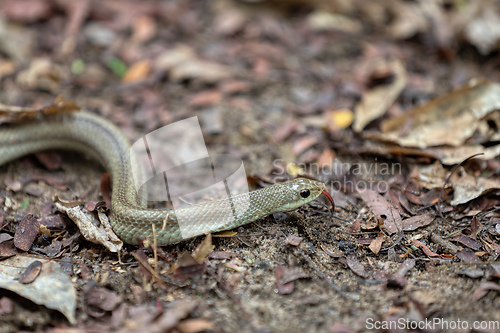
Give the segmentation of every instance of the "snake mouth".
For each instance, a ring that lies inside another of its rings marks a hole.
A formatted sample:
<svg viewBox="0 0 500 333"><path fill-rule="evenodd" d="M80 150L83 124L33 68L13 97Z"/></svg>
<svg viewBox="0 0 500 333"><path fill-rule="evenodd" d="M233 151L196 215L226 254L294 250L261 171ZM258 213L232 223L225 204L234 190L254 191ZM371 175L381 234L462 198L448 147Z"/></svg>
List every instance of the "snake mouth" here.
<svg viewBox="0 0 500 333"><path fill-rule="evenodd" d="M323 190L321 194L325 196L330 202L332 205L332 210L336 209L335 208L335 204L333 199L330 194L325 190L327 189Z"/></svg>

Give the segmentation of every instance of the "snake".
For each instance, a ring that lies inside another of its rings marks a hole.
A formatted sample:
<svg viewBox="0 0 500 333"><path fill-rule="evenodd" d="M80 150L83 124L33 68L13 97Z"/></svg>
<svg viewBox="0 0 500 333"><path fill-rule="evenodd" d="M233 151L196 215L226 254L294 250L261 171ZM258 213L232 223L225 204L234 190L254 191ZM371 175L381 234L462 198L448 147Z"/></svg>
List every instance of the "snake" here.
<svg viewBox="0 0 500 333"><path fill-rule="evenodd" d="M191 205L177 209L166 208L160 209L148 208L144 199L138 192L132 176L136 164L130 154L130 143L119 128L107 119L87 111L78 111L39 116L33 119L18 121L0 126L0 166L26 155L47 150L70 150L85 153L98 160L111 176L111 204L109 218L112 229L123 242L136 246L146 239L150 240L154 237L157 245L165 245L177 243L187 239L215 232L233 229L272 214L294 210L316 199L323 193L334 207L333 200L325 188L325 184L316 180L305 178L299 178L271 185L261 189L220 199ZM232 213L228 214L228 206Z"/></svg>

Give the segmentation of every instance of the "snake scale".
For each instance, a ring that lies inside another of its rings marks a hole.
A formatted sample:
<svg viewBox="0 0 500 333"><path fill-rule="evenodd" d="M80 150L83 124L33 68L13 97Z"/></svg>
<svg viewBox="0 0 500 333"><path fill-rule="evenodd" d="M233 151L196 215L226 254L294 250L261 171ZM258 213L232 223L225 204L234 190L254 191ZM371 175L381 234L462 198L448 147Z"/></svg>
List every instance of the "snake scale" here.
<svg viewBox="0 0 500 333"><path fill-rule="evenodd" d="M0 125L0 165L29 154L50 149L70 150L83 152L92 156L102 163L111 176L112 191L110 220L113 230L125 243L138 244L140 239L152 239L154 227L158 245L177 243L185 239L213 232L231 229L254 221L270 214L293 210L315 199L323 192L333 204L333 200L325 190L325 185L318 181L302 178L272 185L265 188L215 201L193 205L180 209L148 209L137 193L132 176L134 163L129 156L130 143L116 126L102 117L86 112L81 111L42 116L37 119ZM221 211L229 204L233 206L243 202L249 203L245 209L226 221ZM191 222L181 227L178 222L182 218Z"/></svg>

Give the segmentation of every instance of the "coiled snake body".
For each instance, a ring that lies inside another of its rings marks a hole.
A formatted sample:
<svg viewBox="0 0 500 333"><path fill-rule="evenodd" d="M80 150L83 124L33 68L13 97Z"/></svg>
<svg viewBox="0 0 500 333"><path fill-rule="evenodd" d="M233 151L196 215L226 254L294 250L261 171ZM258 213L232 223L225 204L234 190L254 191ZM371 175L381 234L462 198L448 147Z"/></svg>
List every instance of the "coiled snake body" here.
<svg viewBox="0 0 500 333"><path fill-rule="evenodd" d="M254 221L270 214L293 210L317 198L320 194L325 193L325 185L317 181L301 178L277 184L258 190L224 199L173 210L167 209L158 210L145 208L136 191L132 173L134 162L129 159L130 144L117 127L103 118L86 112L73 112L46 116L39 119L0 126L0 166L24 155L50 149L76 150L92 155L99 160L111 175L112 194L110 222L115 233L126 243L137 244L139 239L152 239L154 226L157 244L162 245L174 243L196 236L237 227ZM227 204L229 200L232 205L242 201L249 203L248 209L221 224L221 207ZM178 221L179 216L191 222L181 230Z"/></svg>

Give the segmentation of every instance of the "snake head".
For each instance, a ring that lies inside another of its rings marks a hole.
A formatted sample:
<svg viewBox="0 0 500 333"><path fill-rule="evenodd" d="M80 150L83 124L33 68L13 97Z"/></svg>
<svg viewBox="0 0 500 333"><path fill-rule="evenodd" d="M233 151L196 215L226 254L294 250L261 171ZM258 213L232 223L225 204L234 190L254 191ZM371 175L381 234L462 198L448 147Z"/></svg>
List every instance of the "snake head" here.
<svg viewBox="0 0 500 333"><path fill-rule="evenodd" d="M318 198L321 194L325 195L334 207L334 203L332 198L326 190L326 187L324 183L314 180L306 178L298 178L293 180L288 181L275 185L279 186L281 194L282 194L280 211L291 211Z"/></svg>

